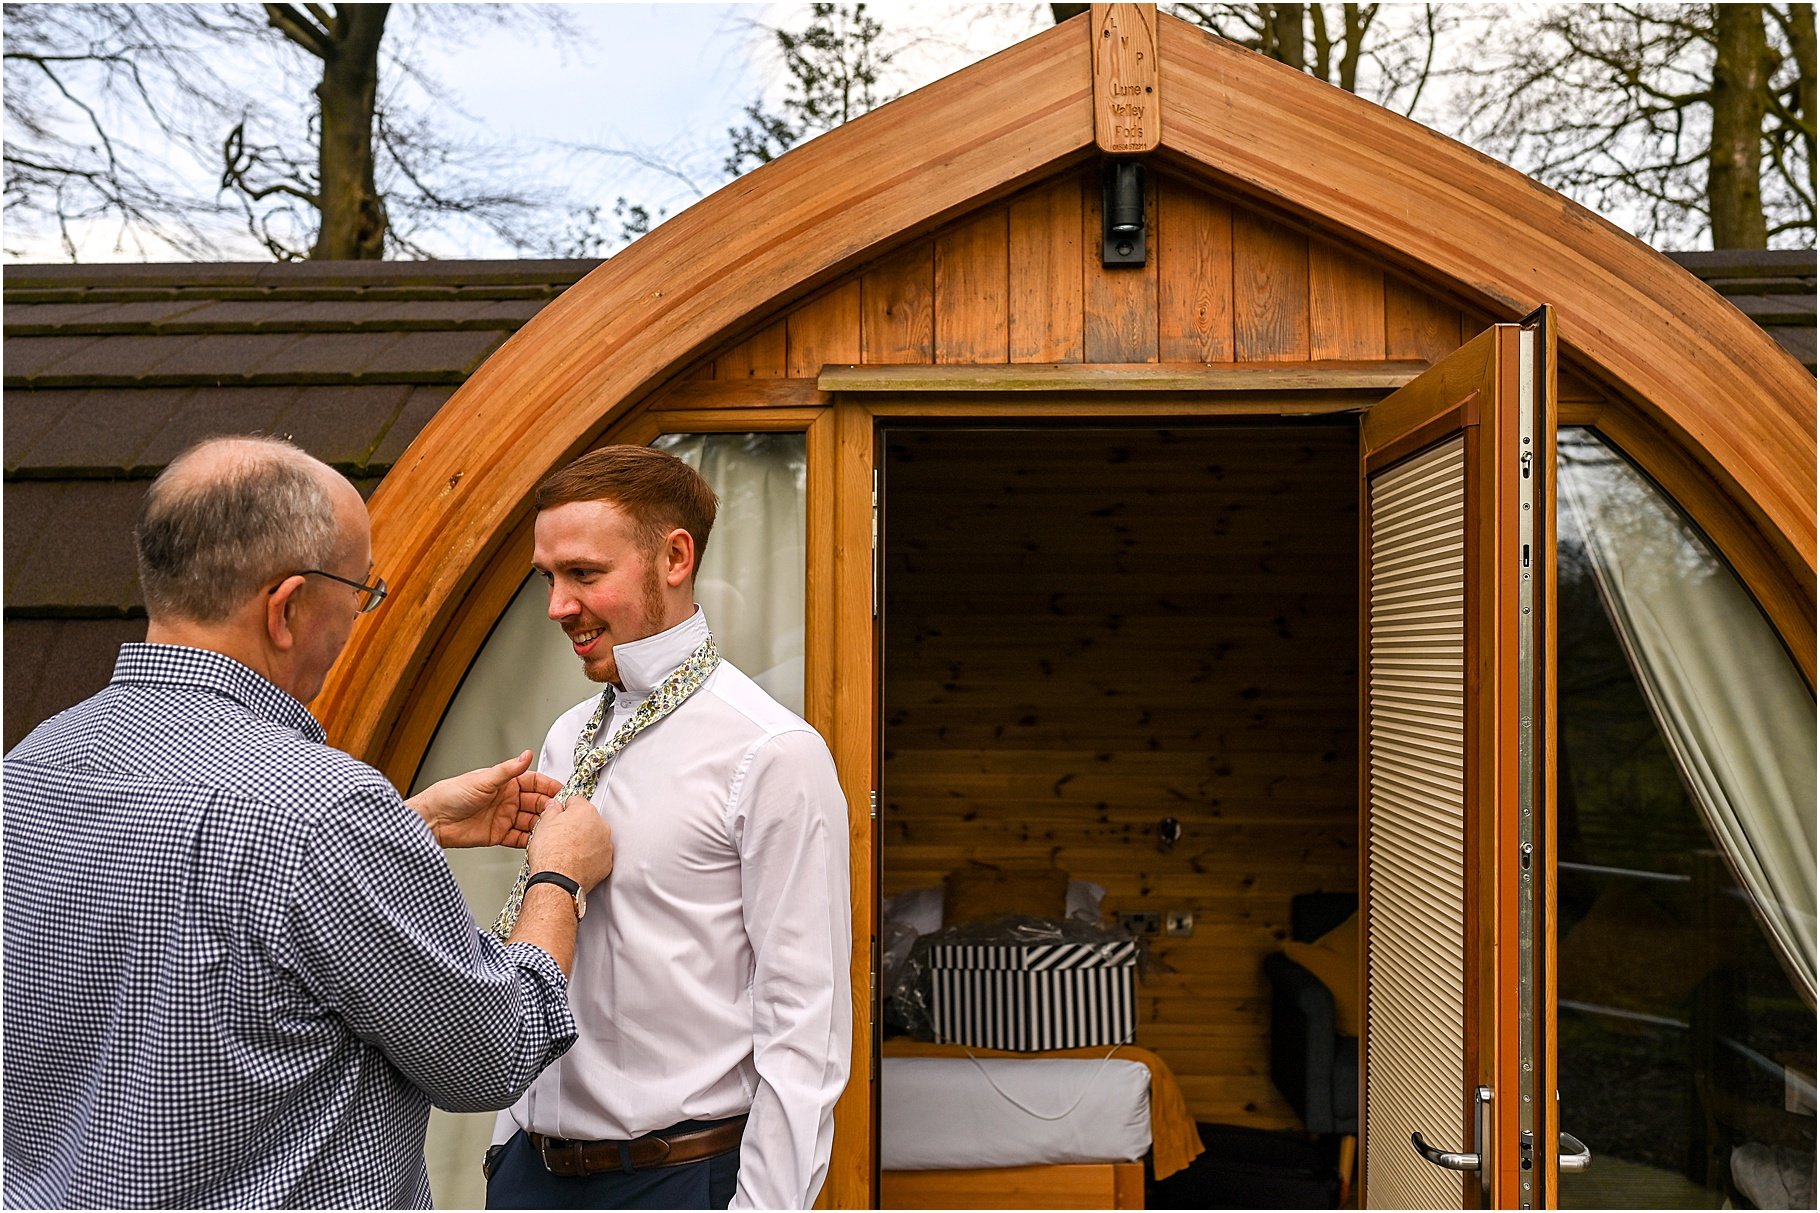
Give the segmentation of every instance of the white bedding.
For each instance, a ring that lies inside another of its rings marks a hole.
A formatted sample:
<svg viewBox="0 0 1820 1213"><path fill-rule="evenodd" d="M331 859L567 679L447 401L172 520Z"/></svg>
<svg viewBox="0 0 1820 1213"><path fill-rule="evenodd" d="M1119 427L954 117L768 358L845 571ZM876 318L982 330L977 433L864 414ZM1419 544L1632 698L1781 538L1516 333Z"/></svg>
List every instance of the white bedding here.
<svg viewBox="0 0 1820 1213"><path fill-rule="evenodd" d="M1058 1058L885 1058L881 1069L881 1165L884 1170L929 1170L1134 1161L1150 1149L1149 1070L1141 1062Z"/></svg>

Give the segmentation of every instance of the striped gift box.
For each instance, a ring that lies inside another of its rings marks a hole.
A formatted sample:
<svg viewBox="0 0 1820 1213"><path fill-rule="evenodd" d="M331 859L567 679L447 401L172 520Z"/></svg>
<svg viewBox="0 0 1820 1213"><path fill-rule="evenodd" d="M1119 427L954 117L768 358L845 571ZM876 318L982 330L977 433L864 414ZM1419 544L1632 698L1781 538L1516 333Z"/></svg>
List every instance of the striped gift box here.
<svg viewBox="0 0 1820 1213"><path fill-rule="evenodd" d="M1025 1051L1130 1043L1135 1035L1135 940L1104 943L1065 943L1034 945L935 945L929 949L934 1027L937 1041L1008 1050Z"/></svg>

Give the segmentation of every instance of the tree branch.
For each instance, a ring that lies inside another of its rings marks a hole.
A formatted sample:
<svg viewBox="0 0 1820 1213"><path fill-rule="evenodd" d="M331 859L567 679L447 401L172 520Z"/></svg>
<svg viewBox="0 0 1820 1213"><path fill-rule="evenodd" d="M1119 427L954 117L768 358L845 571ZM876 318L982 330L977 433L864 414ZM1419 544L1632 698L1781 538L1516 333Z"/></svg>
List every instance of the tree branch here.
<svg viewBox="0 0 1820 1213"><path fill-rule="evenodd" d="M295 5L267 3L263 7L270 25L308 53L326 62L334 56L336 48L328 31L312 23Z"/></svg>

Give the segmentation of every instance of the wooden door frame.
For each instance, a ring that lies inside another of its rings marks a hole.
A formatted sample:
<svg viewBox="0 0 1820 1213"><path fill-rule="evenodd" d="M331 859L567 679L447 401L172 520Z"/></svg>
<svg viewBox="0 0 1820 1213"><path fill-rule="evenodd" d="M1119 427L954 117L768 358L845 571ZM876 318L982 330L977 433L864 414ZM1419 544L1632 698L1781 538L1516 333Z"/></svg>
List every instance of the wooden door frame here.
<svg viewBox="0 0 1820 1213"><path fill-rule="evenodd" d="M1250 392L1082 395L1066 392L1013 396L988 391L838 391L810 433L809 629L807 717L830 742L852 812L855 1053L851 1081L837 1113L835 1145L822 1203L835 1208L874 1207L879 1169L875 1119L869 1122L876 1063L869 1021L872 1004L863 987L872 961L868 936L875 932L879 890L872 884L878 856L867 797L880 783L882 672L878 629L872 616L872 476L882 457L881 431L888 426L917 424L1054 429L1080 425L1150 427L1216 422L1293 427L1298 421L1360 411L1357 391L1344 389L1299 399L1279 395L1267 402ZM858 1138L847 1136L869 1123L873 1132ZM668 413L665 429L676 428Z"/></svg>

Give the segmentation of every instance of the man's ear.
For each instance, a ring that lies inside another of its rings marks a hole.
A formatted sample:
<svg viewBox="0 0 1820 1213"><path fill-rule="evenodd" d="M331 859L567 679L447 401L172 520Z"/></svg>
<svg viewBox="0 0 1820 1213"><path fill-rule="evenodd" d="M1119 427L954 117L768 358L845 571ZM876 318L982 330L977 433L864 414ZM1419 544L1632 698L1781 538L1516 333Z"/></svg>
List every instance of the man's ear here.
<svg viewBox="0 0 1820 1213"><path fill-rule="evenodd" d="M695 576L696 552L692 534L684 528L673 529L666 537L663 551L665 583L673 587L682 586Z"/></svg>
<svg viewBox="0 0 1820 1213"><path fill-rule="evenodd" d="M287 578L268 594L264 619L267 638L273 648L286 653L296 646L296 637L290 617L306 579L302 574L295 574Z"/></svg>

